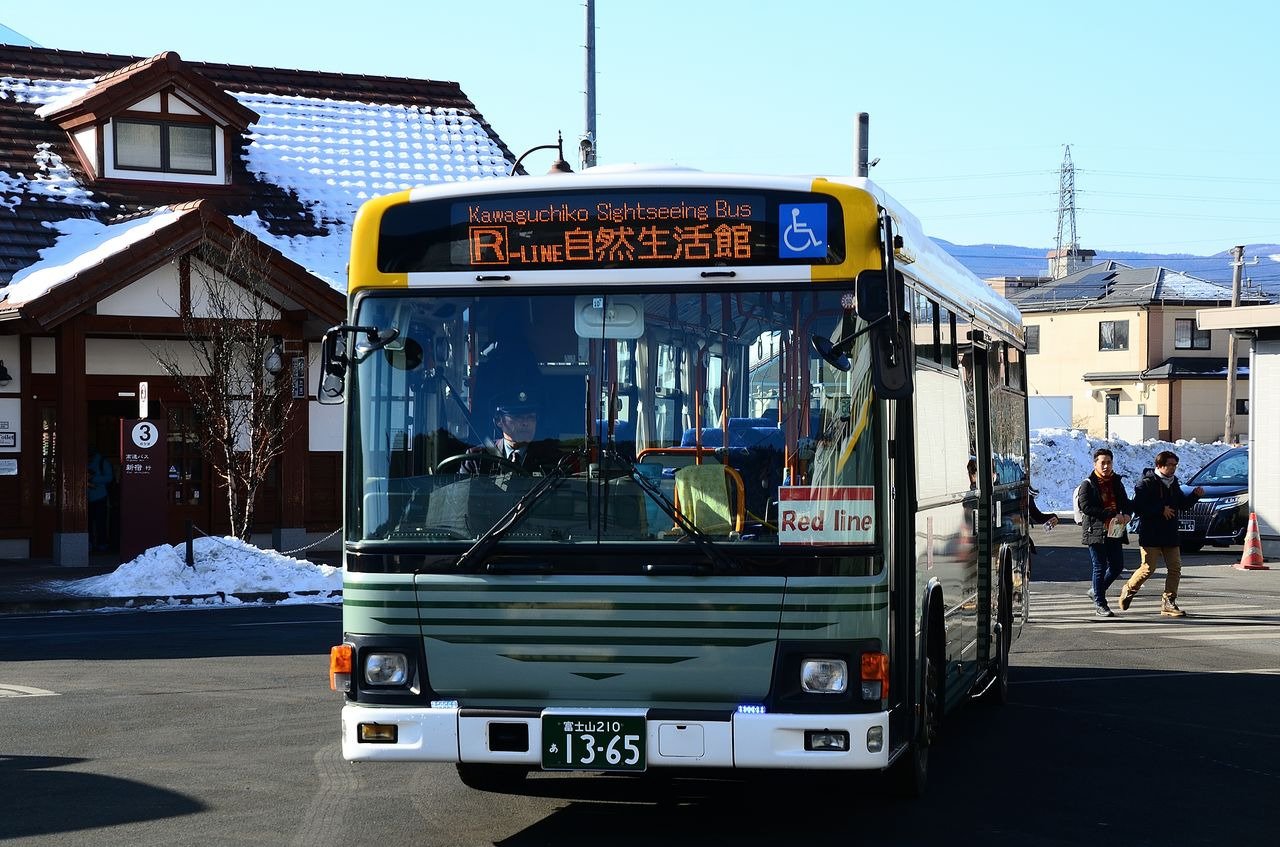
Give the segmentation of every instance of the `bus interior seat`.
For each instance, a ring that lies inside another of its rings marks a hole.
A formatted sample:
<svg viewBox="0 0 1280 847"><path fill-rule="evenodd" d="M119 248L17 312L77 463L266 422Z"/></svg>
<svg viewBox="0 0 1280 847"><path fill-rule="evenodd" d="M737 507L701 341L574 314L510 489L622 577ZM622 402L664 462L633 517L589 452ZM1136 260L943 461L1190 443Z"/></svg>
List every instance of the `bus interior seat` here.
<svg viewBox="0 0 1280 847"><path fill-rule="evenodd" d="M742 477L730 465L716 464L700 464L678 468L675 475L675 505L680 514L706 533L727 535L732 531L741 532L745 521L745 489Z"/></svg>
<svg viewBox="0 0 1280 847"><path fill-rule="evenodd" d="M630 461L634 461L636 450L636 437L634 423L628 420L616 420L614 426L614 441L620 454ZM608 439L608 421L603 419L596 419L596 434L602 443Z"/></svg>

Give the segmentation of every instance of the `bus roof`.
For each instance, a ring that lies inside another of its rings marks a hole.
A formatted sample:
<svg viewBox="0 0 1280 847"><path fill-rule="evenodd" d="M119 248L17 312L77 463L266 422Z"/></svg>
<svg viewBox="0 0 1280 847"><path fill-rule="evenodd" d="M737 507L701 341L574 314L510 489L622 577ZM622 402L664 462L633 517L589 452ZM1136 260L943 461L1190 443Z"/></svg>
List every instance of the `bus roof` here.
<svg viewBox="0 0 1280 847"><path fill-rule="evenodd" d="M597 167L583 173L489 178L415 188L406 193L410 202L485 194L550 191L586 191L619 188L739 188L803 192L813 191L824 182L865 191L892 214L896 234L903 238L899 269L928 283L941 296L968 307L985 322L1014 336L1020 335L1021 312L927 236L917 217L870 179L849 176L823 177L715 173L673 166L626 165Z"/></svg>

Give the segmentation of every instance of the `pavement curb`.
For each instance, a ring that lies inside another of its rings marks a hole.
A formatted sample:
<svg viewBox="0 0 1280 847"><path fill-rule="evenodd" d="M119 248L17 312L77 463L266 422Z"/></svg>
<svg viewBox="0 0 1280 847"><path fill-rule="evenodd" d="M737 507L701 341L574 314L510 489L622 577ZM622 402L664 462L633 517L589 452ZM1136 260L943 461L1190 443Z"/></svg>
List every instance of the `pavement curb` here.
<svg viewBox="0 0 1280 847"><path fill-rule="evenodd" d="M276 604L294 597L313 597L325 594L325 599L341 603L342 591L305 590L293 592L216 592L205 594L179 595L162 595L123 597L105 597L66 595L19 598L0 600L0 614L14 614L59 611L79 611L108 609L133 610L156 606L165 606L169 607L202 605L214 601L224 603L230 598L246 603Z"/></svg>

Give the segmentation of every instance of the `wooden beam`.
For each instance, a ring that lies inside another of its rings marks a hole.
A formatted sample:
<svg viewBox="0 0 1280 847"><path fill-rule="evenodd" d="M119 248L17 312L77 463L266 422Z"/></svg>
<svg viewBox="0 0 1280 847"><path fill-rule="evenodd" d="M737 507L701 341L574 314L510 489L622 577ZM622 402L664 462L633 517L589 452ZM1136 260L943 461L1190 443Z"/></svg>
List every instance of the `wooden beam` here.
<svg viewBox="0 0 1280 847"><path fill-rule="evenodd" d="M87 532L87 446L88 438L84 317L78 315L59 326L56 341L57 377L59 392L57 403L57 440L61 471L59 482L59 511L57 531L66 533Z"/></svg>

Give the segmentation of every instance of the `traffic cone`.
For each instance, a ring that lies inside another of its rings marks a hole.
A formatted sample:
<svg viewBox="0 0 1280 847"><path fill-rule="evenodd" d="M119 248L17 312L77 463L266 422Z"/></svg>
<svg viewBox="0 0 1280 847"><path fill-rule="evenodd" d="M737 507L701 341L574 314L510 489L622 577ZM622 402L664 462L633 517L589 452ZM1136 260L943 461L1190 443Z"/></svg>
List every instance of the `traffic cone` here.
<svg viewBox="0 0 1280 847"><path fill-rule="evenodd" d="M1234 566L1237 570L1255 570L1270 569L1263 562L1263 556L1261 540L1257 522L1256 513L1250 513L1248 527L1244 543L1244 547L1240 563Z"/></svg>

